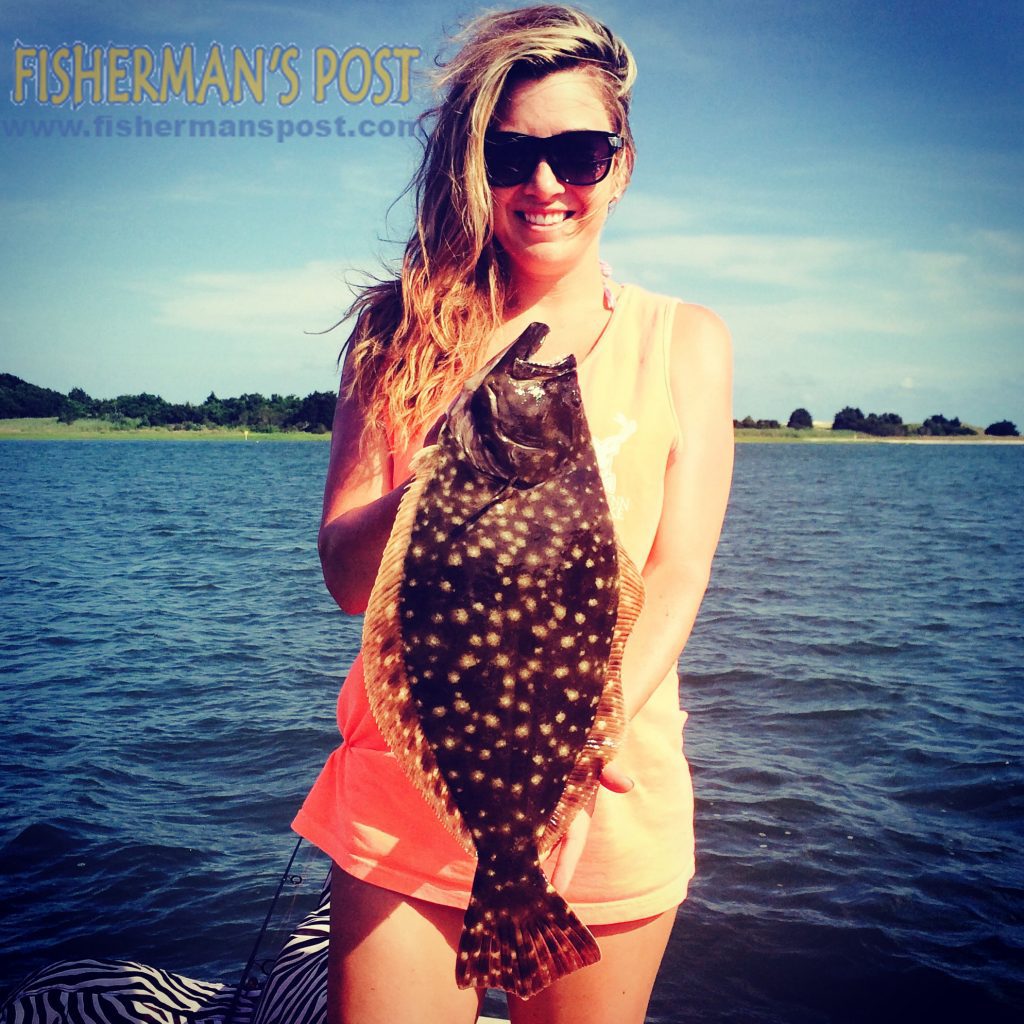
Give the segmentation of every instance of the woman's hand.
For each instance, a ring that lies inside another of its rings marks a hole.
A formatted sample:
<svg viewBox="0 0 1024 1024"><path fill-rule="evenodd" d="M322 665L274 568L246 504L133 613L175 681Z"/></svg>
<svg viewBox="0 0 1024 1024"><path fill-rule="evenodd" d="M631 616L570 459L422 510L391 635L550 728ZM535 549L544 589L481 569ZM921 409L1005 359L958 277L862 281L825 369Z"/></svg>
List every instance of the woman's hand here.
<svg viewBox="0 0 1024 1024"><path fill-rule="evenodd" d="M393 461L382 439L364 449L361 443L364 427L364 416L358 402L347 393L347 384L351 370L347 359L336 406L318 547L326 586L343 611L353 614L364 612L408 480L393 480ZM421 443L423 447L435 444L446 417L444 413L428 429Z"/></svg>
<svg viewBox="0 0 1024 1024"><path fill-rule="evenodd" d="M570 824L565 834L556 846L553 853L551 883L561 894L567 889L583 851L588 835L597 797L596 789L587 806L581 809ZM601 785L612 793L623 794L633 790L634 782L630 777L612 764L607 764L604 768L599 780Z"/></svg>

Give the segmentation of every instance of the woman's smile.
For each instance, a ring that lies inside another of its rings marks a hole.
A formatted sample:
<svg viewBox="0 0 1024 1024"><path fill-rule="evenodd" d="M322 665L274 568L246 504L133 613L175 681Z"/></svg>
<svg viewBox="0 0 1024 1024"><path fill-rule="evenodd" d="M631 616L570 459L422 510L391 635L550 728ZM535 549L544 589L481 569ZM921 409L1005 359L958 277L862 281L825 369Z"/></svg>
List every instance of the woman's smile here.
<svg viewBox="0 0 1024 1024"><path fill-rule="evenodd" d="M552 227L562 224L568 219L572 217L572 212L567 210L533 211L525 210L517 213L517 216L530 226L539 228Z"/></svg>

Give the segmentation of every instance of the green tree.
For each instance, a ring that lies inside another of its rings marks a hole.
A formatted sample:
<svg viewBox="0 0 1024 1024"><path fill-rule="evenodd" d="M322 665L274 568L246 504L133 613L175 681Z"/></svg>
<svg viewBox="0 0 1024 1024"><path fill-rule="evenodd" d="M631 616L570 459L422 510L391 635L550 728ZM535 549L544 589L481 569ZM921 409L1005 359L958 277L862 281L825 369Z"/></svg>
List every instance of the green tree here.
<svg viewBox="0 0 1024 1024"><path fill-rule="evenodd" d="M1011 436L1019 436L1019 431L1013 422L1006 420L1002 420L989 425L984 431L985 435L1002 437Z"/></svg>
<svg viewBox="0 0 1024 1024"><path fill-rule="evenodd" d="M958 417L948 419L941 414L934 414L925 420L917 432L923 436L954 436L973 435L975 431L963 425Z"/></svg>
<svg viewBox="0 0 1024 1024"><path fill-rule="evenodd" d="M71 389L68 394L62 410L58 416L58 421L65 424L72 424L75 420L86 418L94 415L95 402L83 388L75 386Z"/></svg>
<svg viewBox="0 0 1024 1024"><path fill-rule="evenodd" d="M865 420L861 430L874 436L904 436L909 433L900 416L894 413L885 413L879 414L869 413Z"/></svg>
<svg viewBox="0 0 1024 1024"><path fill-rule="evenodd" d="M3 373L0 376L0 418L42 417L59 416L67 402L66 396L54 390L33 385L11 374Z"/></svg>
<svg viewBox="0 0 1024 1024"><path fill-rule="evenodd" d="M801 407L794 410L791 414L787 423L787 427L794 429L808 429L813 427L813 421L810 413L805 408Z"/></svg>
<svg viewBox="0 0 1024 1024"><path fill-rule="evenodd" d="M224 425L227 421L228 411L225 406L212 390L199 408L200 413L203 421L213 425Z"/></svg>
<svg viewBox="0 0 1024 1024"><path fill-rule="evenodd" d="M865 416L859 408L847 406L834 415L832 430L851 430L875 436L904 436L909 432L898 414L888 412L880 414L870 413Z"/></svg>
<svg viewBox="0 0 1024 1024"><path fill-rule="evenodd" d="M755 420L752 416L748 415L741 421L733 420L734 429L776 429L780 426L779 421L772 419L761 419Z"/></svg>
<svg viewBox="0 0 1024 1024"><path fill-rule="evenodd" d="M304 431L314 433L325 433L331 429L337 398L336 394L328 391L311 393L301 400L297 407L286 421L286 426L295 427Z"/></svg>
<svg viewBox="0 0 1024 1024"><path fill-rule="evenodd" d="M847 406L835 414L832 426L832 430L852 430L857 431L862 430L865 419L864 415L860 408Z"/></svg>

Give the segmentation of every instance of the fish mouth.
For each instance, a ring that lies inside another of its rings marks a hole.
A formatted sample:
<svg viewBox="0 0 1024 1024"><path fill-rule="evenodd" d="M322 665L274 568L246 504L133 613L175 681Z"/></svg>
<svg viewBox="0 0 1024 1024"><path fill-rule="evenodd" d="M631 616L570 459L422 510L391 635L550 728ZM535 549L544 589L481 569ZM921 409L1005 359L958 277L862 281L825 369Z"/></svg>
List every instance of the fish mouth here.
<svg viewBox="0 0 1024 1024"><path fill-rule="evenodd" d="M545 382L555 381L558 377L567 376L576 370L576 357L570 353L551 363L539 362L520 356L514 359L508 371L508 376L515 381L526 381L541 380Z"/></svg>
<svg viewBox="0 0 1024 1024"><path fill-rule="evenodd" d="M495 423L492 428L497 441L504 445L527 452L542 452L546 450L543 438L536 438L516 437L498 427Z"/></svg>

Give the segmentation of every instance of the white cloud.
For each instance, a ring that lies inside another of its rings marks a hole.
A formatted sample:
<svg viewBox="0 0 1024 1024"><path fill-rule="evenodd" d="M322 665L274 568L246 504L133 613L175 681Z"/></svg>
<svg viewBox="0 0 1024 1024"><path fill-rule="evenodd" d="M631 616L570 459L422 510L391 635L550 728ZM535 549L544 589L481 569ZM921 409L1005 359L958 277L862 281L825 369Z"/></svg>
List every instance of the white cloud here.
<svg viewBox="0 0 1024 1024"><path fill-rule="evenodd" d="M266 338L273 336L293 339L301 333L326 330L340 319L351 300L352 292L346 280L357 282L357 273L325 261L314 261L299 267L257 272L199 272L186 275L172 287L136 283L135 290L152 294L156 306L154 320L158 325L205 333Z"/></svg>
<svg viewBox="0 0 1024 1024"><path fill-rule="evenodd" d="M963 248L909 249L884 240L769 234L666 234L651 232L622 237L605 245L604 254L623 277L650 282L651 286L675 292L678 282L686 282L687 298L728 304L729 321L748 320L759 337L776 335L873 333L904 335L974 333L981 327L1005 328L1024 323L1024 311L1018 297L1024 285L1024 273L1018 273L1012 259L993 259L992 246L1006 253L1016 242L1007 232L979 240L962 239Z"/></svg>
<svg viewBox="0 0 1024 1024"><path fill-rule="evenodd" d="M741 335L749 336L759 344L785 345L788 340L802 338L827 338L836 340L867 335L918 337L926 331L927 323L918 312L891 307L883 302L863 304L838 295L824 298L805 296L769 303L750 303L738 302L723 311L738 341Z"/></svg>
<svg viewBox="0 0 1024 1024"><path fill-rule="evenodd" d="M626 237L609 245L609 258L637 268L648 265L700 271L704 275L724 280L773 285L803 290L827 284L837 269L865 256L865 243L836 239L808 237L788 237L765 235L660 233Z"/></svg>

